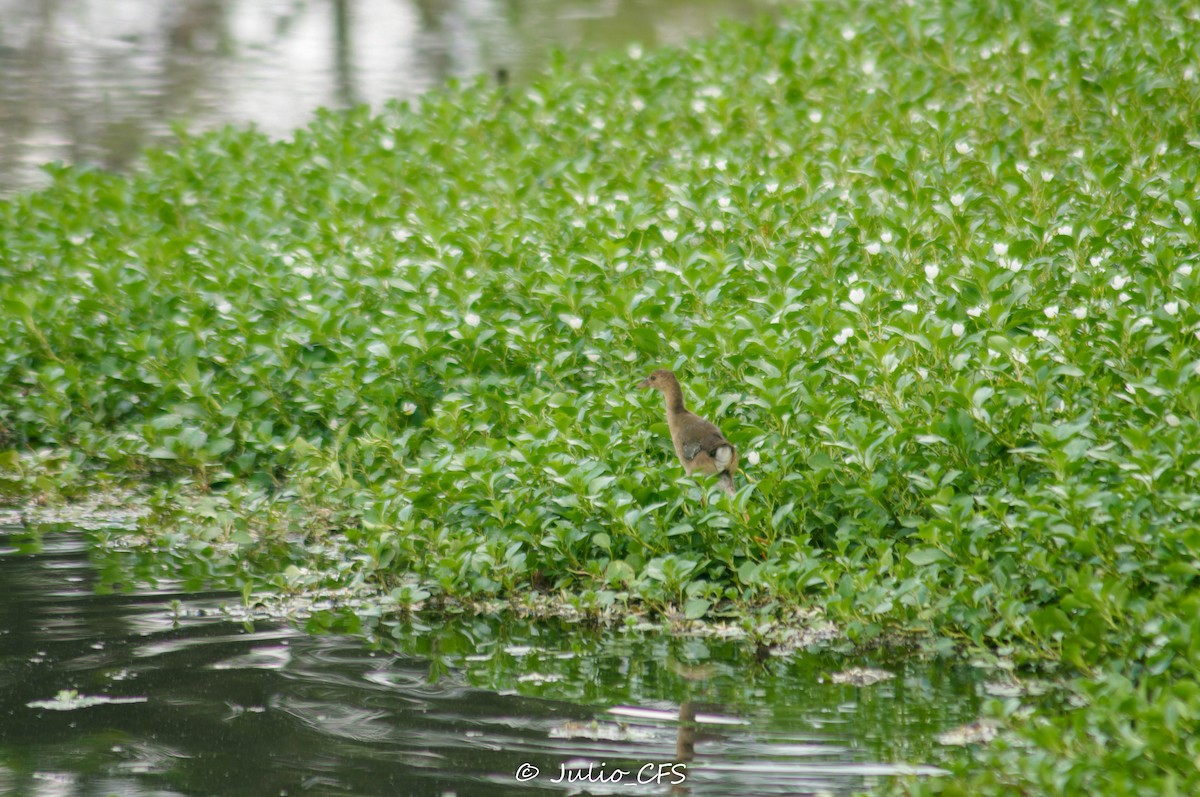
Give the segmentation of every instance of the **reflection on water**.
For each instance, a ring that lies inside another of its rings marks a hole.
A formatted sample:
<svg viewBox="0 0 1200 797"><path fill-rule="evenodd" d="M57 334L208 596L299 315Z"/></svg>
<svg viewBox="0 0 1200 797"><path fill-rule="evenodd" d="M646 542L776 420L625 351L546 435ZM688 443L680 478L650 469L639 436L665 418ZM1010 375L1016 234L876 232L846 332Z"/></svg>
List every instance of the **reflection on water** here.
<svg viewBox="0 0 1200 797"><path fill-rule="evenodd" d="M648 47L677 42L712 30L720 19L747 19L771 9L779 0L254 0L180 0L171 3L143 0L0 0L0 195L44 183L38 164L53 160L94 163L113 170L127 167L145 145L169 139L169 126L178 119L194 130L251 122L272 135L283 135L306 123L314 109L411 97L454 77L505 70L519 79L538 69L552 46L570 50L621 47L635 42Z"/></svg>
<svg viewBox="0 0 1200 797"><path fill-rule="evenodd" d="M281 623L234 624L221 609L240 600L231 593L189 593L169 578L148 576L159 568L150 554L100 552L76 529L34 533L0 527L0 793L8 795L461 795L600 794L782 795L854 793L898 772L934 776L948 754L931 742L937 733L978 716L977 678L968 670L912 661L886 663L897 678L867 689L832 684L827 676L847 663L834 657L810 656L761 662L736 643L624 632L588 633L575 626L478 619L408 620L376 627L395 641L367 644L362 635L310 634ZM357 619L330 613L313 617L311 626L336 626ZM115 698L111 703L71 708L72 699ZM524 784L515 777L522 767L536 767L541 775ZM631 784L657 771L657 786Z"/></svg>

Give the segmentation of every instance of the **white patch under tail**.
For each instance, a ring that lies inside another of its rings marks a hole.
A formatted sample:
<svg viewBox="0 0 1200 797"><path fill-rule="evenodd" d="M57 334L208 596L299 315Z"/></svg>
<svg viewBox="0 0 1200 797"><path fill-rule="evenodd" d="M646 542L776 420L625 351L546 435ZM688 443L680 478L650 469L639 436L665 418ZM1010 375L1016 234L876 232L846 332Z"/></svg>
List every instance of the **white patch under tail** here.
<svg viewBox="0 0 1200 797"><path fill-rule="evenodd" d="M734 450L732 446L728 445L722 445L715 450L714 455L714 462L718 471L724 471L730 464L734 456Z"/></svg>

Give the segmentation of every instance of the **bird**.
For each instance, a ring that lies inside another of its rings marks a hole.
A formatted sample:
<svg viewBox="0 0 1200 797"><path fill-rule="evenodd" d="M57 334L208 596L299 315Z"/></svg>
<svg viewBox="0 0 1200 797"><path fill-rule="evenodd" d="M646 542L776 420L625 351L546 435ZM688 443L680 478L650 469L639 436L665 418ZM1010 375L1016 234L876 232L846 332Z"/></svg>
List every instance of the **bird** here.
<svg viewBox="0 0 1200 797"><path fill-rule="evenodd" d="M726 439L717 426L687 410L684 402L682 388L675 374L671 370L660 369L654 371L637 386L643 389L654 389L660 391L665 397L667 422L675 452L688 475L696 471L706 474L720 474L719 485L722 490L732 496L736 491L733 477L737 469L738 457L736 448Z"/></svg>

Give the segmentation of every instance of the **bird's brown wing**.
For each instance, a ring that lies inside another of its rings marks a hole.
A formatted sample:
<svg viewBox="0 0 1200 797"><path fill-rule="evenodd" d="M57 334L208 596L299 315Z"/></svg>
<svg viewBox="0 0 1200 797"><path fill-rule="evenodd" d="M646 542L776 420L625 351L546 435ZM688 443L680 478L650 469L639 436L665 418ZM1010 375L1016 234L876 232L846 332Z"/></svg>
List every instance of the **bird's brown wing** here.
<svg viewBox="0 0 1200 797"><path fill-rule="evenodd" d="M715 427L696 437L690 438L684 442L681 448L685 459L692 462L702 451L715 458L716 452L720 447L730 445L724 437Z"/></svg>

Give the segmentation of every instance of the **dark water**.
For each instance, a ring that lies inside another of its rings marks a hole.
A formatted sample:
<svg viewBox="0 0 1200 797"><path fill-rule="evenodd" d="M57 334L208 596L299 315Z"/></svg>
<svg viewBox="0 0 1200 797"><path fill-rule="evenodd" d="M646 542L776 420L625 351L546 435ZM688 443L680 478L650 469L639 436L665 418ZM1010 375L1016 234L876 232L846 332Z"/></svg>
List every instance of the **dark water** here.
<svg viewBox="0 0 1200 797"><path fill-rule="evenodd" d="M969 668L919 661L848 661L828 654L759 660L743 644L620 631L594 632L563 624L476 619L402 622L386 645L363 634L311 633L283 622L232 622L222 607L241 607L239 594L194 590L202 579L174 580L165 575L160 555L98 549L92 533L63 527L36 532L0 527L0 793L7 795L463 795L604 794L780 795L853 793L907 770L935 778L937 764L962 751L937 746L934 735L979 716L979 675ZM832 684L828 676L850 664L881 664L898 677L868 688ZM319 612L308 621L309 630L354 624L343 612ZM554 783L564 766L585 774L610 782ZM516 778L532 766L542 774L526 784Z"/></svg>
<svg viewBox="0 0 1200 797"><path fill-rule="evenodd" d="M177 121L194 130L249 123L280 137L307 123L315 108L381 103L389 98L411 98L452 78L495 73L503 67L518 82L539 71L552 48L579 51L662 46L711 32L722 19L750 19L773 9L779 0L252 0L172 0L0 0L0 196L46 183L39 165L53 159L123 170L135 163L142 148L171 140L171 124Z"/></svg>

